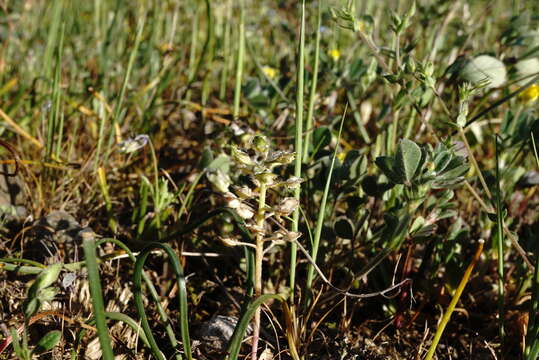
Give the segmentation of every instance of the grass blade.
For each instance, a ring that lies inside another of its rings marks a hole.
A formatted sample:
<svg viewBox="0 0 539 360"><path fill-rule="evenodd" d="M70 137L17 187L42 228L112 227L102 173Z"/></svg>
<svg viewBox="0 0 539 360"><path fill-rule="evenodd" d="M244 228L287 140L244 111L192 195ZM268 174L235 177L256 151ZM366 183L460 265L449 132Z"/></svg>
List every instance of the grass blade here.
<svg viewBox="0 0 539 360"><path fill-rule="evenodd" d="M142 277L153 300L156 305L157 311L160 316L161 320L165 325L165 330L170 342L173 347L177 347L178 343L177 339L176 339L174 330L164 309L161 304L159 296L153 284L147 274L143 271ZM99 240L96 245L99 246L106 242L110 242L118 246L127 253L128 257L135 265L136 259L132 252L125 244L120 241L116 239L110 238L105 238ZM145 342L149 348L150 346L144 333L145 340L146 338Z"/></svg>
<svg viewBox="0 0 539 360"><path fill-rule="evenodd" d="M313 127L313 119L314 105L316 97L317 82L318 78L319 60L320 47L321 29L322 5L323 1L321 0L318 3L317 23L316 30L315 44L314 59L310 91L309 98L307 115L306 122L305 149L303 152L303 162L307 162L309 154L309 149L311 148L311 144L310 144Z"/></svg>
<svg viewBox="0 0 539 360"><path fill-rule="evenodd" d="M239 0L240 12L240 16L238 36L238 47L236 69L235 87L233 105L233 118L236 119L239 117L240 107L240 102L241 90L243 71L244 60L245 44L245 19L244 0Z"/></svg>
<svg viewBox="0 0 539 360"><path fill-rule="evenodd" d="M300 178L302 171L303 145L303 107L304 85L304 65L305 29L305 0L303 0L301 7L301 19L300 36L298 49L297 70L296 115L295 126L295 150L296 154L295 161L294 176ZM296 272L297 250L297 245L292 242L291 247L290 272L290 303L294 304L294 293ZM293 213L293 219L290 231L297 232L299 228L299 217L300 213L298 206ZM301 189L300 185L294 191L294 196L296 200L300 201Z"/></svg>
<svg viewBox="0 0 539 360"><path fill-rule="evenodd" d="M283 297L279 295L273 294L266 294L261 296L247 306L245 310L241 316L237 324L231 339L228 346L228 351L229 355L225 358L228 360L237 360L241 346L242 341L248 326L258 307L268 300L273 299L281 301L285 301Z"/></svg>
<svg viewBox="0 0 539 360"><path fill-rule="evenodd" d="M192 360L191 347L188 325L187 291L184 273L179 259L172 248L167 244L158 243L154 242L147 246L140 254L135 264L134 277L134 294L137 311L141 319L141 324L146 335L154 356L160 360L165 359L157 345L147 318L142 298L142 291L141 282L144 264L152 249L162 249L167 253L170 263L175 274L178 286L179 298L179 306L180 316L179 321L181 334L185 355L188 360ZM183 359L179 355L178 358Z"/></svg>
<svg viewBox="0 0 539 360"><path fill-rule="evenodd" d="M338 151L338 145L334 151L332 159L321 202L316 225L311 253L312 260L316 262L322 231L326 210L327 199L329 194L334 167ZM307 292L307 297L309 297L312 290L312 284L314 276L314 266L310 263L308 269L306 286ZM342 116L338 134L338 143L340 140L347 109L346 107Z"/></svg>
<svg viewBox="0 0 539 360"><path fill-rule="evenodd" d="M114 355L111 344L111 340L108 332L108 328L106 322L106 318L104 304L102 295L103 295L100 281L99 272L96 255L96 243L93 234L84 231L83 236L83 246L87 270L88 272L88 278L93 309L100 345L101 346L103 359L108 360L114 360Z"/></svg>

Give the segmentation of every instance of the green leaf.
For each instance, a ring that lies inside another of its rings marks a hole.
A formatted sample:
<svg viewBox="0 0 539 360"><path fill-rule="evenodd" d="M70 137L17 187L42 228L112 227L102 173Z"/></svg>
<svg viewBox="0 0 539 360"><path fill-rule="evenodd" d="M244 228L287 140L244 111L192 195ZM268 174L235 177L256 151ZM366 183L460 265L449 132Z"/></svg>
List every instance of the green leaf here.
<svg viewBox="0 0 539 360"><path fill-rule="evenodd" d="M436 173L439 173L445 170L448 165L451 161L452 157L452 155L450 151L445 150L440 152L435 155L434 160L434 166Z"/></svg>
<svg viewBox="0 0 539 360"><path fill-rule="evenodd" d="M206 168L213 162L214 158L213 153L209 147L207 147L203 150L198 166L198 168L202 170Z"/></svg>
<svg viewBox="0 0 539 360"><path fill-rule="evenodd" d="M405 183L409 185L412 181L417 172L420 168L422 164L422 152L420 147L412 141L407 139L402 139L399 144L395 160L395 170L405 181Z"/></svg>
<svg viewBox="0 0 539 360"><path fill-rule="evenodd" d="M537 58L530 58L521 60L516 64L515 63L515 68L517 72L518 77L526 77L535 74L539 72L539 59ZM524 85L529 79L523 79L520 84L520 85Z"/></svg>
<svg viewBox="0 0 539 360"><path fill-rule="evenodd" d="M13 348L15 353L19 359L25 359L29 358L28 353L28 349L21 346L21 342L16 329L10 329L10 331L12 339Z"/></svg>
<svg viewBox="0 0 539 360"><path fill-rule="evenodd" d="M343 164L343 168L345 169L345 173L348 181L353 181L357 180L366 172L367 166L367 158L360 154L359 150L350 150L347 154Z"/></svg>
<svg viewBox="0 0 539 360"><path fill-rule="evenodd" d="M208 170L220 170L224 172L225 174L229 173L231 161L229 157L230 156L228 156L224 154L220 154L213 160L212 161L207 167Z"/></svg>
<svg viewBox="0 0 539 360"><path fill-rule="evenodd" d="M396 171L395 166L395 158L386 156L382 156L375 159L375 163L389 180L394 183L399 184L404 183L404 178Z"/></svg>
<svg viewBox="0 0 539 360"><path fill-rule="evenodd" d="M283 297L279 295L273 294L266 294L262 295L252 302L244 309L236 326L233 335L229 341L228 348L228 356L224 358L227 360L236 360L238 357L240 349L245 333L250 322L257 308L267 301L271 299L277 300L283 302L285 301Z"/></svg>
<svg viewBox="0 0 539 360"><path fill-rule="evenodd" d="M45 352L50 350L55 346L57 345L60 340L62 336L62 332L58 330L54 330L49 332L39 340L36 347L33 351L34 354L37 354Z"/></svg>
<svg viewBox="0 0 539 360"><path fill-rule="evenodd" d="M486 88L495 88L501 86L506 80L506 72L505 65L499 60L493 57L486 55L480 55L468 62L464 67L460 74L463 79L470 82L475 85L487 82Z"/></svg>
<svg viewBox="0 0 539 360"><path fill-rule="evenodd" d="M441 174L437 179L437 180L441 181L445 181L454 179L463 176L469 169L469 165L467 164L462 164L450 169L449 169Z"/></svg>
<svg viewBox="0 0 539 360"><path fill-rule="evenodd" d="M341 217L335 221L333 228L336 235L341 238L346 239L353 239L354 235L354 227L351 221L345 217Z"/></svg>
<svg viewBox="0 0 539 360"><path fill-rule="evenodd" d="M28 293L28 297L31 298L35 297L39 291L43 289L48 287L54 283L55 283L59 275L63 265L62 263L59 263L48 266L37 278L30 288Z"/></svg>
<svg viewBox="0 0 539 360"><path fill-rule="evenodd" d="M25 318L29 318L33 316L38 311L41 304L40 300L36 297L32 297L34 298L28 298L24 303L23 310Z"/></svg>

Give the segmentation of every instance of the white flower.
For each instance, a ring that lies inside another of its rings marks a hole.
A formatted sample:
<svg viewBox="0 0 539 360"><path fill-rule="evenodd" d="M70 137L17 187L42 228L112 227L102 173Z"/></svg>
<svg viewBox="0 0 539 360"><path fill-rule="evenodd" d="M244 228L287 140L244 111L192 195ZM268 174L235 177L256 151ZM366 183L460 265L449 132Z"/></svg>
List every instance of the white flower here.
<svg viewBox="0 0 539 360"><path fill-rule="evenodd" d="M142 134L138 135L134 138L129 138L123 141L118 144L119 151L122 153L131 153L136 151L144 147L149 141L149 136L145 134Z"/></svg>

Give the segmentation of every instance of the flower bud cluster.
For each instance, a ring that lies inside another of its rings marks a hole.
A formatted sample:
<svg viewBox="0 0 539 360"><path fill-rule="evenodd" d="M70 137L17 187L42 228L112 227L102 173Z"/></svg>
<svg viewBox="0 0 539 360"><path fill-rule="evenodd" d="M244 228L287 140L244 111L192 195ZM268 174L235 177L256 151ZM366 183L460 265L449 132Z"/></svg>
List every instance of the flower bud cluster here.
<svg viewBox="0 0 539 360"><path fill-rule="evenodd" d="M295 152L273 149L271 143L268 138L262 135L251 135L244 139L242 146L232 145L230 149L230 154L234 164L241 173L248 176L250 180L250 185L234 185L228 186L232 181L229 176L222 177L222 181L215 181L223 184L221 192L227 207L234 209L239 216L244 220L247 227L252 233L262 235L265 240L272 241L274 245L297 238L289 234L281 234L285 230L281 230L280 236L276 237L277 232L272 231L270 236L269 218L282 229L287 228L282 226L283 218L288 216L295 211L299 204L298 200L292 197L280 196L281 191L273 191L271 196L266 196L266 189L272 188L286 190L297 188L304 180L293 176L283 180L275 171L278 166L283 166L292 163L295 157ZM227 246L233 246L234 240L227 238ZM265 196L261 211L258 204L262 203L260 196ZM214 180L218 180L220 174L216 174Z"/></svg>

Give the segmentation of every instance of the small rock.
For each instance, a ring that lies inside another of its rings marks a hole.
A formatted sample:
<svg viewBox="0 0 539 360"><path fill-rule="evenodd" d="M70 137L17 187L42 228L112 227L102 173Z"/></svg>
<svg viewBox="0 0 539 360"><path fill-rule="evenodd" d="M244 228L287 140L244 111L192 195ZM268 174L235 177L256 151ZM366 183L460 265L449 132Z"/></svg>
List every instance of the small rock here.
<svg viewBox="0 0 539 360"><path fill-rule="evenodd" d="M19 176L6 176L5 174L13 171L12 169L8 169L5 165L0 167L0 171L4 173L0 175L0 216L9 221L14 220L18 221L22 220L27 216L26 201L26 197L23 191L23 183Z"/></svg>
<svg viewBox="0 0 539 360"><path fill-rule="evenodd" d="M238 321L238 317L230 316L216 315L209 320L203 323L202 324L197 332L197 336L201 341L201 346L205 352L224 352L232 336ZM252 331L250 327L248 327L247 331L248 335Z"/></svg>
<svg viewBox="0 0 539 360"><path fill-rule="evenodd" d="M54 211L42 218L35 220L32 229L29 233L29 238L31 238L31 247L37 254L32 254L35 260L43 260L48 263L61 261L68 262L79 261L82 257L81 241L81 236L84 232L93 231L88 228L84 228L77 222L73 216L63 211Z"/></svg>

